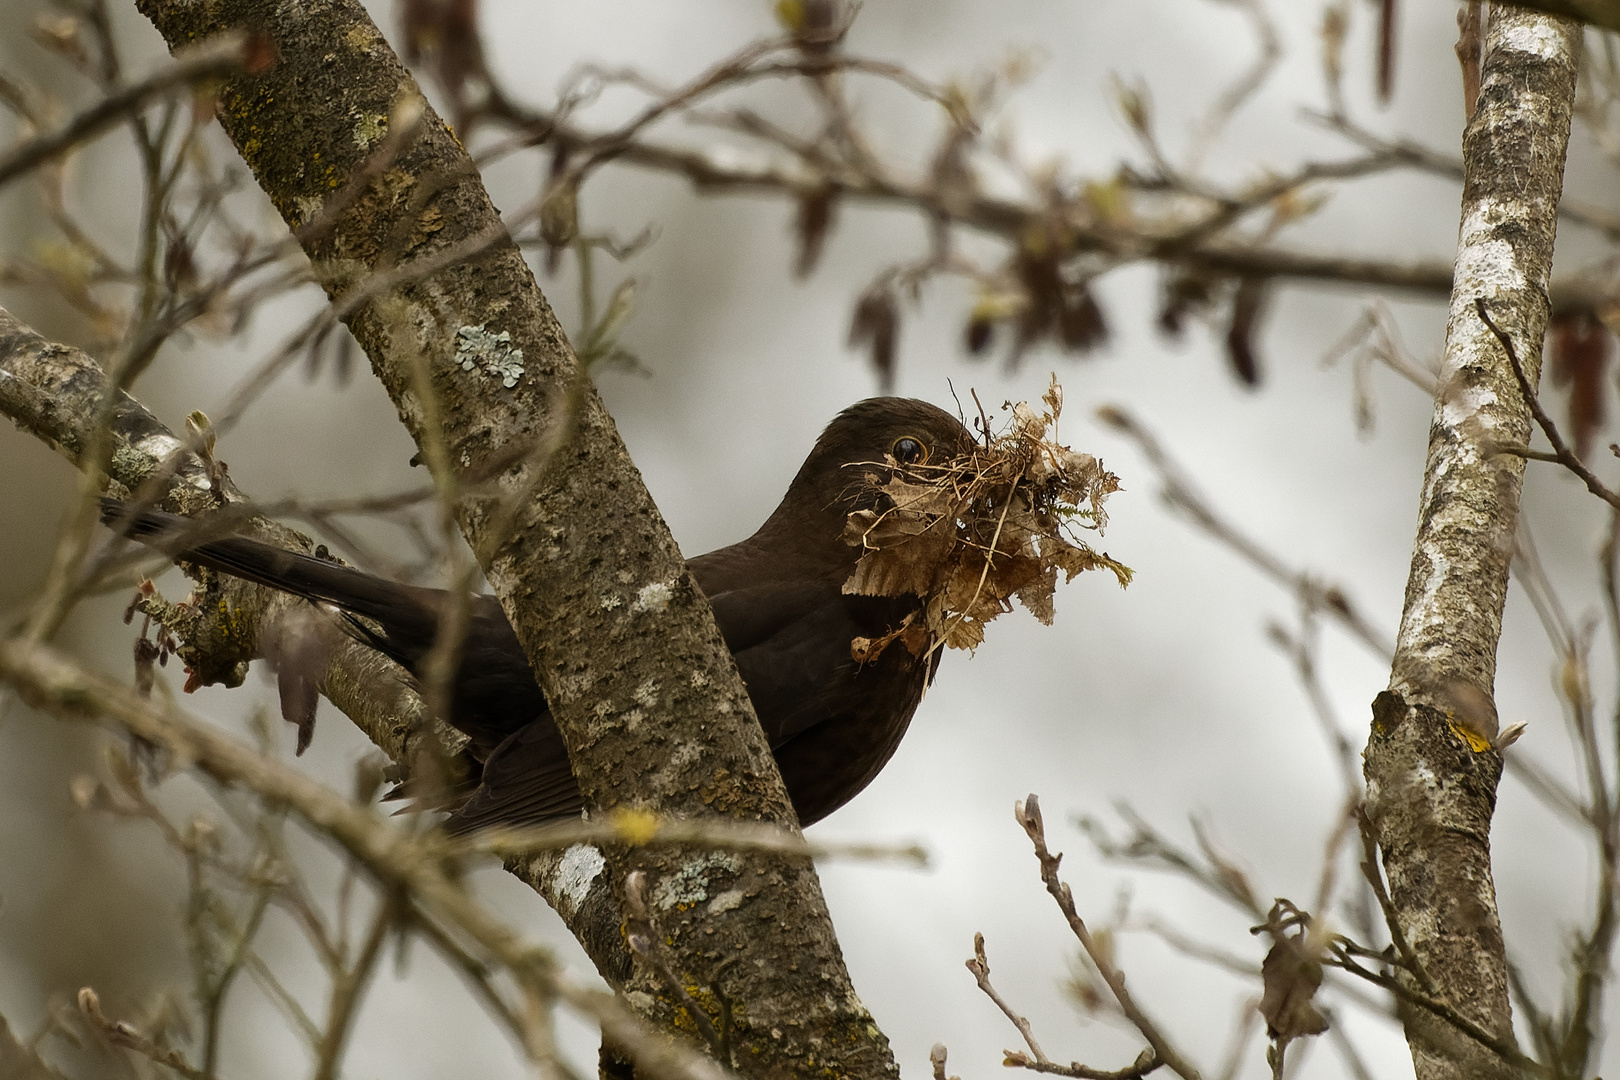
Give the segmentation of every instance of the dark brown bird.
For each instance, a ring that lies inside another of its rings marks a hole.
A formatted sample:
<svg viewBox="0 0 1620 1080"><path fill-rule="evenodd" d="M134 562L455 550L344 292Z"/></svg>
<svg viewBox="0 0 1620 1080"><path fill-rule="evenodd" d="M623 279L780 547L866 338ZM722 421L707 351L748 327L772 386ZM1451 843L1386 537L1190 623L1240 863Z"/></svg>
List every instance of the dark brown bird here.
<svg viewBox="0 0 1620 1080"><path fill-rule="evenodd" d="M958 420L927 402L876 397L847 408L826 428L775 510L754 536L688 561L689 570L709 601L755 707L802 825L828 816L870 783L894 752L932 676L933 664L897 645L862 666L851 657L853 638L878 638L921 609L920 598L848 596L841 591L862 552L842 539L847 515L882 499L866 478L891 458L900 466L942 461L972 448L971 436ZM577 815L584 805L560 735L515 634L494 597L476 597L446 720L468 735L476 787L452 813L446 827L458 833L493 825L530 825ZM340 608L373 624L350 618L351 630L414 674L432 646L446 593L399 583L248 539L230 538L189 545L182 537L196 522L107 500L102 517L114 528L187 561Z"/></svg>

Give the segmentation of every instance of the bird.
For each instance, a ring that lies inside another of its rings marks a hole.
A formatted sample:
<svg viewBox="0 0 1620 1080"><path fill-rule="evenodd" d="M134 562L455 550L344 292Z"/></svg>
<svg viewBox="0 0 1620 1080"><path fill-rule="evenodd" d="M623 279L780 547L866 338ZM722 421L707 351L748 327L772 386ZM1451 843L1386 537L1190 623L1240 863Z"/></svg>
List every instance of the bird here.
<svg viewBox="0 0 1620 1080"><path fill-rule="evenodd" d="M884 474L944 462L973 450L974 438L955 416L923 400L879 396L848 406L827 425L770 517L747 539L686 561L693 579L708 599L766 736L802 827L823 819L863 790L892 757L938 667L934 652L894 646L856 660L855 639L877 640L921 619L924 597L852 595L843 591L863 551L844 537L849 513L879 507ZM494 596L475 595L445 720L467 736L468 777L449 801L445 829L456 835L496 826L519 827L577 818L585 807L562 737L515 633ZM445 591L398 583L342 564L237 536L196 542L197 521L104 498L102 517L117 532L162 550L177 562L195 564L337 608L346 616L346 629L420 678L449 595Z"/></svg>

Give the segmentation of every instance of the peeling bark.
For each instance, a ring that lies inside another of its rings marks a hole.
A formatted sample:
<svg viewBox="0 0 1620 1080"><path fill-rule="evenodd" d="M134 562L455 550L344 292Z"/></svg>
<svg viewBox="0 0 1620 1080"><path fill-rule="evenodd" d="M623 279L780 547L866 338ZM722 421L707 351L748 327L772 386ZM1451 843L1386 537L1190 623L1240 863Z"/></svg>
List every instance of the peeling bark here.
<svg viewBox="0 0 1620 1080"><path fill-rule="evenodd" d="M1397 916L1423 971L1400 973L1412 990L1442 999L1503 1041L1513 1042L1505 956L1490 867L1489 829L1502 766L1491 694L1525 460L1497 448L1527 443L1532 420L1506 355L1477 312L1475 300L1482 297L1494 320L1513 337L1532 387L1539 376L1542 340L1549 316L1548 286L1580 43L1580 27L1564 20L1493 4L1486 42L1478 107L1464 135L1465 185L1444 365L1431 429L1418 529L1389 689L1378 698L1365 759L1368 799ZM1404 1020L1418 1079L1512 1074L1503 1059L1422 1009L1412 1009Z"/></svg>
<svg viewBox="0 0 1620 1080"><path fill-rule="evenodd" d="M345 317L412 435L424 451L439 448L462 475L499 474L498 493L460 499L459 524L504 607L551 702L587 802L596 807L637 806L679 816L720 814L796 827L792 808L729 653L659 514L516 246L510 241L465 149L429 109L409 144L368 190L304 247L333 302L387 284ZM658 913L677 976L718 1017L730 1014L734 1065L749 1076L894 1075L889 1047L851 987L811 862L799 857L713 855L696 849L636 850L607 855L615 890L632 868L644 871L652 896L678 896ZM174 48L237 27L253 26L271 35L279 60L272 70L227 81L219 98L218 119L289 226L303 226L362 168L397 105L421 94L358 2L342 0L289 4L260 0L224 0L208 4L142 0L138 5ZM624 988L637 1009L669 1030L691 1029L663 979L639 967ZM409 268L471 243L482 249L418 277ZM511 528L500 529L506 496L519 500Z"/></svg>

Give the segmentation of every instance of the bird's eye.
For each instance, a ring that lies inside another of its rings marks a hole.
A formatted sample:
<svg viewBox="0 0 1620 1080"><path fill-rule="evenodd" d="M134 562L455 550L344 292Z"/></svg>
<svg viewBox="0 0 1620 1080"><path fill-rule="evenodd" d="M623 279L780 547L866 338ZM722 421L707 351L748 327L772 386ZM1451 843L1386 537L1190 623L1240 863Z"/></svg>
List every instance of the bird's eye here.
<svg viewBox="0 0 1620 1080"><path fill-rule="evenodd" d="M891 449L891 454L898 463L907 465L920 464L926 461L928 456L928 451L925 445L915 438L903 437L896 440Z"/></svg>

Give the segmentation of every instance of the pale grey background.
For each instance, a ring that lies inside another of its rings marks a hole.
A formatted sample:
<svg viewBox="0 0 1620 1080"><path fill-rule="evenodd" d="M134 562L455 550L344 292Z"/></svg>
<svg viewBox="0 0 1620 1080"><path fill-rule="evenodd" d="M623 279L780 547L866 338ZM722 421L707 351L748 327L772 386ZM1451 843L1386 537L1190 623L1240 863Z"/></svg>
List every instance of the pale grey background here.
<svg viewBox="0 0 1620 1080"><path fill-rule="evenodd" d="M1264 949L1237 916L1179 882L1101 864L1068 820L1124 799L1182 841L1188 814L1203 814L1264 895L1312 901L1322 843L1341 799L1336 771L1288 664L1264 639L1267 620L1293 618L1293 600L1164 509L1146 464L1089 418L1096 404L1121 402L1155 428L1223 512L1287 559L1343 583L1392 637L1408 563L1429 406L1408 384L1379 373L1377 433L1356 435L1348 371L1317 362L1358 316L1365 296L1329 287L1284 289L1263 328L1264 388L1251 393L1229 377L1214 334L1196 325L1179 345L1153 331L1157 276L1138 268L1110 275L1098 290L1115 335L1089 360L1033 351L1016 372L960 351L967 290L948 283L905 312L898 391L952 407L948 382L991 403L1038 396L1053 369L1067 388L1064 440L1100 456L1124 478L1104 546L1139 573L1128 593L1096 574L1061 590L1053 629L1019 613L997 623L976 656L950 655L896 759L866 793L813 832L826 838L920 838L935 855L931 873L846 864L825 865L822 877L856 982L910 1076L926 1076L928 1046L943 1039L964 1079L1000 1074L1000 1050L1018 1041L962 967L975 930L986 934L998 986L1029 1017L1052 1056L1118 1068L1140 1049L1135 1036L1080 1018L1058 989L1074 949L1010 812L1014 799L1038 791L1083 913L1101 921L1128 887L1137 905L1258 962ZM585 194L586 225L627 236L652 223L659 238L631 267L642 286L625 342L645 360L650 378L605 373L600 388L682 548L694 554L742 537L769 512L826 419L877 386L862 358L843 347L852 298L884 263L920 252L925 232L915 216L846 206L818 273L804 284L790 277L791 207L772 197L697 197L684 182L611 168ZM92 982L123 1012L162 987L185 993L178 866L143 829L75 816L65 780L97 765L96 740L13 708L0 733L0 1012L26 1030L50 1001ZM966 75L1019 47L1042 57L1038 75L1009 106L1025 161L1061 157L1065 174L1105 179L1130 144L1109 95L1110 76L1147 81L1173 154L1212 95L1248 63L1254 47L1242 18L1221 4L871 0L851 37L851 49L903 62L933 80ZM484 19L495 65L517 93L543 103L577 61L632 64L665 81L683 80L774 25L767 2L491 3ZM362 370L347 389L286 376L219 449L240 484L260 498L366 493L411 484L410 446L382 392ZM518 1075L518 1055L434 959L418 948L405 972L380 979L348 1058L348 1076ZM1503 784L1496 829L1497 884L1509 941L1544 997L1558 988L1558 954L1585 913L1594 870L1590 852L1510 779ZM1463 121L1450 4L1403 4L1397 102L1381 115L1370 104L1370 7L1355 3L1348 76L1356 109L1377 128L1455 150ZM1397 257L1450 257L1458 212L1453 184L1400 173L1336 194L1319 218L1283 238L1297 247ZM1315 6L1274 4L1288 54L1278 78L1234 122L1211 164L1229 181L1350 150L1298 121L1301 105L1320 105ZM1256 987L1198 966L1138 934L1119 944L1134 992L1210 1072L1218 1071L1232 1017ZM0 602L18 604L38 581L71 477L67 465L10 427L0 432ZM1533 464L1524 497L1551 573L1577 615L1595 610L1599 505L1559 471ZM1548 646L1517 589L1509 598L1498 691L1503 720L1531 722L1521 750L1568 773ZM257 354L203 340L169 352L136 392L173 426L191 409L216 410ZM111 137L75 169L74 191L112 235L131 234L132 154ZM307 1067L304 1053L266 1006L230 1033L222 1076L268 1078ZM1354 643L1325 634L1324 679L1357 746L1386 671ZM939 118L888 87L860 83L861 114L893 152L926 162ZM62 640L112 671L127 671L129 638L115 596L75 616ZM493 867L475 878L482 894L585 971L580 953L538 901ZM343 786L366 746L327 705L306 768ZM1351 1009L1346 1019L1380 1077L1410 1074L1398 1029ZM203 691L187 703L230 726L273 697L258 673L243 692ZM1413 351L1430 358L1441 348L1443 306L1397 300L1393 305ZM324 984L284 923L274 922L268 947L291 985L319 995ZM32 73L49 71L18 32L35 6L12 0L0 15L0 56ZM491 169L488 180L503 209L532 197L540 174L532 156ZM73 337L75 322L33 295L0 289L0 300L46 333ZM259 315L251 339L262 353L316 301L312 293ZM0 197L7 247L35 242L28 196L15 188ZM1570 190L1600 199L1614 178L1584 143L1572 163ZM132 11L121 11L137 72L157 62L161 43ZM567 278L541 282L571 329L576 304ZM570 1023L568 1048L583 1069L594 1061L594 1037ZM1325 1044L1304 1061L1308 1076L1345 1075ZM605 123L625 114L633 98L610 94L592 115ZM713 137L678 122L660 130L671 140ZM1266 1070L1255 1042L1241 1073ZM372 4L392 37L393 10Z"/></svg>

